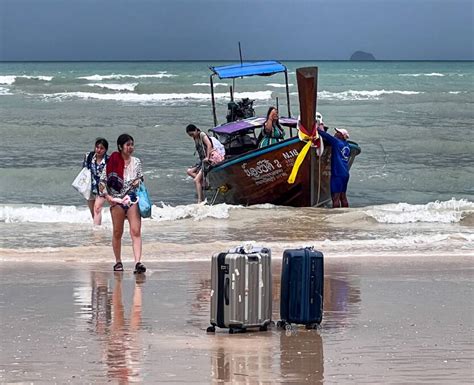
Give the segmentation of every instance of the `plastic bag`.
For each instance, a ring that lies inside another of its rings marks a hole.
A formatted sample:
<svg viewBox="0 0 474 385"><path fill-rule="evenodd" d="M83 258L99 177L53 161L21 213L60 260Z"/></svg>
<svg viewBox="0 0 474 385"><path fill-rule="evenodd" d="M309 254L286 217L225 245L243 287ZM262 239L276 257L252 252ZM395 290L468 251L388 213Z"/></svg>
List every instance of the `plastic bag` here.
<svg viewBox="0 0 474 385"><path fill-rule="evenodd" d="M151 210L152 204L147 190L145 185L142 181L137 191L137 197L139 198L138 202L140 214L142 218L147 218L151 217Z"/></svg>

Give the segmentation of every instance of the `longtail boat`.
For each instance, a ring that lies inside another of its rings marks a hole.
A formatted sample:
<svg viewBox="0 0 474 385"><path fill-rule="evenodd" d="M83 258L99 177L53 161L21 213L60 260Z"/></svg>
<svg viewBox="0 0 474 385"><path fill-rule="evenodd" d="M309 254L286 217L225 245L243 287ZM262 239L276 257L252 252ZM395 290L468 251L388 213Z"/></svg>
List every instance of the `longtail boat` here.
<svg viewBox="0 0 474 385"><path fill-rule="evenodd" d="M222 142L226 150L226 159L208 170L205 176L208 186L206 192L209 203L224 203L236 205L272 204L298 207L325 206L331 202L330 184L331 166L331 146L327 143L322 143L315 126L318 68L314 67L300 68L296 71L300 109L299 121L291 116L287 67L276 61L246 62L240 64L216 67L210 67L212 73L210 77L212 108L215 126L208 131ZM280 125L285 128L288 139L262 148L258 148L257 137L265 122L266 117L255 117L251 102L245 99L236 103L233 98L232 86L230 90L230 102L228 106L227 122L221 125L217 124L213 79L216 75L220 79L234 79L250 76L271 76L279 73L284 73L286 89L288 117L279 117ZM349 141L350 147L350 166L361 151L357 143Z"/></svg>

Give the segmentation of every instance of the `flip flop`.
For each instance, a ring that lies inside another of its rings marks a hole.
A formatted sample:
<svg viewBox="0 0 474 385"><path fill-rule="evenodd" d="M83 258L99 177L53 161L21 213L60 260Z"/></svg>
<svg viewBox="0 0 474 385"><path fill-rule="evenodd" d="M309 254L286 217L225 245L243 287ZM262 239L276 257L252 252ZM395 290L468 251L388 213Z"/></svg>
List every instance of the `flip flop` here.
<svg viewBox="0 0 474 385"><path fill-rule="evenodd" d="M138 262L135 266L134 274L140 274L146 272L146 267L140 262Z"/></svg>
<svg viewBox="0 0 474 385"><path fill-rule="evenodd" d="M122 262L118 262L114 265L113 269L114 271L123 272L124 270Z"/></svg>

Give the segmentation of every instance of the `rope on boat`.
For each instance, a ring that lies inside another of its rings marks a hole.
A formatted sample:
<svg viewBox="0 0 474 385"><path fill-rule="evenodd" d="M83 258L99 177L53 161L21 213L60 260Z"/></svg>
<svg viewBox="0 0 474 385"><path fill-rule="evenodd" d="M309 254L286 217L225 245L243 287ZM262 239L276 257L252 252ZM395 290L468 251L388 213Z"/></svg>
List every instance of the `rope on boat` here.
<svg viewBox="0 0 474 385"><path fill-rule="evenodd" d="M297 126L298 130L298 136L300 140L306 142L305 146L303 148L300 153L299 153L289 177L287 181L290 185L294 183L300 167L310 148L313 147L320 148L322 142L317 130L316 122L313 127L312 132L309 132L301 123L299 119L298 120Z"/></svg>

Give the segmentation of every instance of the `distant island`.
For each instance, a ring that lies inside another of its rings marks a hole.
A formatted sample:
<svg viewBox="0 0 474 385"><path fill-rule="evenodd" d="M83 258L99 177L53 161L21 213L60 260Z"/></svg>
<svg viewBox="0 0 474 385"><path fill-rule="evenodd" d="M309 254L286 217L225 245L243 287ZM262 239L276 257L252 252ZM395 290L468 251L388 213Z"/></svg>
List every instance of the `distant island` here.
<svg viewBox="0 0 474 385"><path fill-rule="evenodd" d="M367 52L361 51L356 51L351 55L350 60L355 61L374 61L376 60L373 54Z"/></svg>

